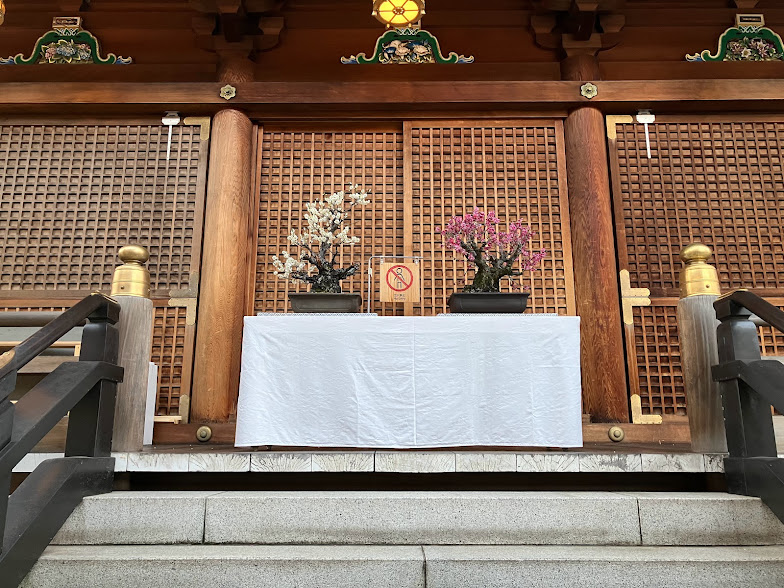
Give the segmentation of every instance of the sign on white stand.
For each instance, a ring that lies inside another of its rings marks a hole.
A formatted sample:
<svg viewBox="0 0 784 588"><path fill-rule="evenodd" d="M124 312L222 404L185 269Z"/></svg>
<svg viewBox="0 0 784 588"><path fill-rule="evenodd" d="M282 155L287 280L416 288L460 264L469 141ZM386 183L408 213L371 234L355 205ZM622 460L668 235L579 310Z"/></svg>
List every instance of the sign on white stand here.
<svg viewBox="0 0 784 588"><path fill-rule="evenodd" d="M148 380L144 429L143 445L152 445L157 388L158 370L158 366L150 361L150 366L148 376Z"/></svg>

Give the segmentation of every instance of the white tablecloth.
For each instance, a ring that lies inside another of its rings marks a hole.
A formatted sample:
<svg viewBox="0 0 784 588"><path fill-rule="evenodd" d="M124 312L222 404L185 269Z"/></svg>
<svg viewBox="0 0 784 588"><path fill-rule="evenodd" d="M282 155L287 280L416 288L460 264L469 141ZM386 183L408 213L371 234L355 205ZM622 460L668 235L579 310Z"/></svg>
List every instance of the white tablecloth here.
<svg viewBox="0 0 784 588"><path fill-rule="evenodd" d="M378 317L363 315L280 315L245 317L236 435L236 446L264 445L387 448L415 448L457 446L523 446L582 447L579 318L535 315L449 315L434 317Z"/></svg>

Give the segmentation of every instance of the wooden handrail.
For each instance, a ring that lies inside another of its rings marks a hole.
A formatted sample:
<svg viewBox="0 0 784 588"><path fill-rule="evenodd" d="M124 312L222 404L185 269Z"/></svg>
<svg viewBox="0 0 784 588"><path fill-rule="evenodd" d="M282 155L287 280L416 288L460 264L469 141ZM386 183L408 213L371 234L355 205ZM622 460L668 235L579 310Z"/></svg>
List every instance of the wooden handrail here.
<svg viewBox="0 0 784 588"><path fill-rule="evenodd" d="M112 491L114 460L110 455L117 383L123 379L123 369L118 366L119 336L115 323L119 320L120 307L114 300L101 294L92 294L61 314L12 350L0 356L0 579L1 586L13 586L21 582L65 521L85 496ZM48 375L15 404L10 403L9 395L14 390L18 371L85 319L89 320L82 330L81 354L78 362L61 365ZM12 470L19 461L70 411L64 458L48 460L38 466L9 497Z"/></svg>
<svg viewBox="0 0 784 588"><path fill-rule="evenodd" d="M119 318L120 307L114 300L102 294L92 294L56 317L44 327L29 337L14 349L0 356L0 382L8 375L18 370L49 347L74 328L83 324L85 319L92 318L101 318L115 324ZM2 387L0 389L0 402L3 398Z"/></svg>
<svg viewBox="0 0 784 588"><path fill-rule="evenodd" d="M718 298L714 305L719 320L723 320L733 314L733 309L731 305L735 305L744 308L770 326L784 333L784 312L764 299L747 290L736 290Z"/></svg>
<svg viewBox="0 0 784 588"><path fill-rule="evenodd" d="M719 364L713 367L713 379L719 382L723 402L725 426L729 456L725 461L725 476L729 493L761 497L780 520L784 521L784 460L778 458L770 405L784 408L784 368L780 362L761 358L757 326L751 319L752 313L776 329L784 331L784 312L753 293L745 290L739 290L720 297L713 303L717 316L721 322L717 329Z"/></svg>
<svg viewBox="0 0 784 588"><path fill-rule="evenodd" d="M45 326L62 314L62 312L50 311L4 311L0 313L0 327L43 327ZM83 321L76 326L83 326L87 321Z"/></svg>

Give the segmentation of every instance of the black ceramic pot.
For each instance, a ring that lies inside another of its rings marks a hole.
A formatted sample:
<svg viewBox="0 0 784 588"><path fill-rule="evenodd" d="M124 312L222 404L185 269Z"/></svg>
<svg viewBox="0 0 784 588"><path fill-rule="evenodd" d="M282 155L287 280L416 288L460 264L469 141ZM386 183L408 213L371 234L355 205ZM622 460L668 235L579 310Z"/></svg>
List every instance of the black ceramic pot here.
<svg viewBox="0 0 784 588"><path fill-rule="evenodd" d="M336 293L311 293L291 293L288 295L291 302L292 309L297 313L356 313L360 312L362 301L362 297L358 294Z"/></svg>
<svg viewBox="0 0 784 588"><path fill-rule="evenodd" d="M448 301L450 312L455 313L521 313L525 311L529 295L527 292L517 293L479 292L474 293L456 292L451 295Z"/></svg>

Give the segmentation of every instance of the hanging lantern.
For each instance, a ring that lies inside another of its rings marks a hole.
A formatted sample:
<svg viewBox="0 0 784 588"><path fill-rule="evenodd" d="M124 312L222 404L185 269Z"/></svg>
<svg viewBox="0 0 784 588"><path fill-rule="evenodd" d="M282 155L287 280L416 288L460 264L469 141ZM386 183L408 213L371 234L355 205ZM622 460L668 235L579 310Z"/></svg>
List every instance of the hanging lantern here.
<svg viewBox="0 0 784 588"><path fill-rule="evenodd" d="M403 28L411 26L418 22L424 13L425 4L424 0L374 0L372 15L380 21L390 27L399 28Z"/></svg>

